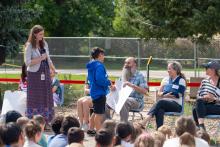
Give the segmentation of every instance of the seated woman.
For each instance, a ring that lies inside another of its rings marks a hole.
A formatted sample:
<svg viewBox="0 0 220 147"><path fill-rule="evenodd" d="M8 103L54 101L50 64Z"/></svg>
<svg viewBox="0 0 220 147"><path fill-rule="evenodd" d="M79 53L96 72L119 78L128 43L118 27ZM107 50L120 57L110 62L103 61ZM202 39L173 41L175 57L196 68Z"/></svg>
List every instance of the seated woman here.
<svg viewBox="0 0 220 147"><path fill-rule="evenodd" d="M22 91L27 92L27 68L24 62L22 66L21 78L19 83L18 90Z"/></svg>
<svg viewBox="0 0 220 147"><path fill-rule="evenodd" d="M195 107L193 110L193 116L196 123L196 124L200 129L205 130L204 121L204 117L207 115L220 115L220 104L219 106L220 98L220 76L219 74L220 64L214 61L212 61L205 64L204 65L205 69L206 67L206 74L208 77L203 80L202 81L199 89L197 94L197 98Z"/></svg>
<svg viewBox="0 0 220 147"><path fill-rule="evenodd" d="M148 121L154 116L156 117L156 121L157 129L161 126L163 125L164 115L165 112L181 112L182 108L182 101L186 87L186 82L185 77L181 72L182 67L180 63L175 61L173 62L169 62L168 65L168 71L169 77L166 77L162 80L159 91L158 90L159 101L156 102L153 106L148 113L146 119L140 124L144 126L145 126Z"/></svg>
<svg viewBox="0 0 220 147"><path fill-rule="evenodd" d="M81 128L85 131L87 131L89 128L89 122L93 122L94 121L89 121L90 117L89 119L90 112L90 108L94 107L93 106L92 100L90 94L89 94L90 92L88 80L87 80L86 84L85 82L84 91L86 96L83 97L78 99L77 104L77 109L78 117L80 122ZM90 129L92 129L93 128L93 124L90 124Z"/></svg>
<svg viewBox="0 0 220 147"><path fill-rule="evenodd" d="M55 73L56 74L54 70L51 70L50 73L52 84L52 90L53 96L54 106L57 106L61 104L62 95L62 91L60 85L60 81L55 77Z"/></svg>

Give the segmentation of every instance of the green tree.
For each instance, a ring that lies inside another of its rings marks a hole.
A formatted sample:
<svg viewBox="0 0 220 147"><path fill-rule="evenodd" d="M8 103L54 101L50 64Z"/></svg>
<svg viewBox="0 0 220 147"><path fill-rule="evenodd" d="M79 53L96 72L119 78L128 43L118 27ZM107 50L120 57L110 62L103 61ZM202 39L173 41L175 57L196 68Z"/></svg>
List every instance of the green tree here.
<svg viewBox="0 0 220 147"><path fill-rule="evenodd" d="M24 7L24 4L28 1L24 0L1 0L0 3L0 45L5 46L6 48L6 55L11 55L11 57L12 57L16 56L19 50L19 45L24 43L27 38L27 36L29 28L27 30L25 27L27 24L31 22L33 18L37 17L37 13L33 9L27 8Z"/></svg>
<svg viewBox="0 0 220 147"><path fill-rule="evenodd" d="M35 20L34 23L38 23L44 26L49 36L57 36L61 37L74 36L112 36L112 21L114 17L114 6L112 1L110 0L62 0L37 0L29 4L29 7L36 7L41 9L42 13L39 19Z"/></svg>
<svg viewBox="0 0 220 147"><path fill-rule="evenodd" d="M114 29L119 30L127 30L121 27L127 26L132 30L136 30L136 35L141 37L150 38L172 38L174 39L178 37L189 37L194 38L194 37L203 39L206 38L211 38L215 34L217 34L220 30L220 0L209 0L205 1L201 0L148 0L116 0L116 9L120 9L120 4L123 3L123 7L127 8L120 11L125 11L124 14L120 12L120 16L117 12L114 22L118 20L124 20L116 24L121 24L125 23L127 25L119 26L114 25Z"/></svg>

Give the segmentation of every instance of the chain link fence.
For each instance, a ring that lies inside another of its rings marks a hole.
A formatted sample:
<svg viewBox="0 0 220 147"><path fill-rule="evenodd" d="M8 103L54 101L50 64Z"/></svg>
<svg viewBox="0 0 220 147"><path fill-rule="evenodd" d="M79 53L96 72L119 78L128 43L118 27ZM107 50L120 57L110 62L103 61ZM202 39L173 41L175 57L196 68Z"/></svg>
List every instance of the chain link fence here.
<svg viewBox="0 0 220 147"><path fill-rule="evenodd" d="M138 60L138 67L143 70L146 69L147 59L151 56L153 57L153 61L151 65L150 64L150 69L157 70L166 70L167 61L172 60L176 60L180 61L184 69L194 70L195 76L199 76L199 68L201 64L210 60L220 60L220 40L213 40L208 43L198 43L196 44L191 41L187 39L176 39L175 41L165 40L155 40L157 39L146 40L138 38L122 38L100 37L46 37L46 41L47 41L49 45L51 58L58 69L85 69L85 65L90 59L90 48L97 46L105 49L105 64L108 69L121 69L125 58L129 56L135 56ZM11 59L6 59L9 63L21 65L23 61L23 53L21 53L15 58Z"/></svg>

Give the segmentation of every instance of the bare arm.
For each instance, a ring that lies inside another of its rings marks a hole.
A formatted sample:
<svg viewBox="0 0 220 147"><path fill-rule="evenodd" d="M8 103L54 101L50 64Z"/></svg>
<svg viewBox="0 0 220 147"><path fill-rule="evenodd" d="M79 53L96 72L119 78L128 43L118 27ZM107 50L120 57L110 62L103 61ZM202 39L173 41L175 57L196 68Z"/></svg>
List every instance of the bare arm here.
<svg viewBox="0 0 220 147"><path fill-rule="evenodd" d="M147 89L143 88L129 82L126 82L125 81L124 86L127 85L134 89L136 91L142 94L146 94L148 92Z"/></svg>
<svg viewBox="0 0 220 147"><path fill-rule="evenodd" d="M89 85L87 84L85 84L84 89L85 95L91 94L90 93Z"/></svg>
<svg viewBox="0 0 220 147"><path fill-rule="evenodd" d="M160 87L157 95L159 96L157 97L164 98L175 98L175 96L171 94L171 92L164 95L163 96L163 91L164 85L161 85Z"/></svg>

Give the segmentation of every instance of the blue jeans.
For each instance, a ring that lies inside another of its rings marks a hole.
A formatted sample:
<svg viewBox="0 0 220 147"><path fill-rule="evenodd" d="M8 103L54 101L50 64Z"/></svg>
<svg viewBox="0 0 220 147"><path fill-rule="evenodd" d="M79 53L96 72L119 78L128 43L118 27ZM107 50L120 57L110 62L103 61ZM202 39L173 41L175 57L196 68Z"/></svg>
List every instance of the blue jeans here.
<svg viewBox="0 0 220 147"><path fill-rule="evenodd" d="M163 125L164 117L164 113L167 112L181 112L182 108L182 106L177 103L178 102L167 100L162 99L160 100L156 103L153 106L148 113L148 115L154 116L155 114L156 120L157 129L161 126Z"/></svg>
<svg viewBox="0 0 220 147"><path fill-rule="evenodd" d="M220 115L220 105L215 103L209 103L206 101L202 99L197 99L196 102L195 107L193 109L193 115L194 121L195 121L197 126L199 125L198 120L198 118L203 118L207 115Z"/></svg>

